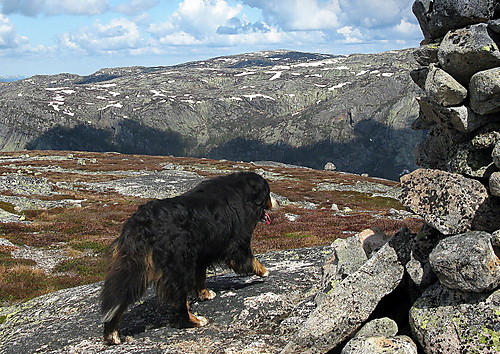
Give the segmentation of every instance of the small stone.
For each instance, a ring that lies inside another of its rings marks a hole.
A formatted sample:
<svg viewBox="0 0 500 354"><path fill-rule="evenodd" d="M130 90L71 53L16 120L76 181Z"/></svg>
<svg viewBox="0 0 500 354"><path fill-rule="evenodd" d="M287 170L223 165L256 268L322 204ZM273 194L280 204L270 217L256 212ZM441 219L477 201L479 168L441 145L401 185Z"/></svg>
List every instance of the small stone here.
<svg viewBox="0 0 500 354"><path fill-rule="evenodd" d="M364 337L383 336L389 337L397 335L398 330L398 326L396 322L388 317L379 318L372 320L368 322L356 333L355 337L366 336Z"/></svg>
<svg viewBox="0 0 500 354"><path fill-rule="evenodd" d="M357 337L351 339L341 352L341 354L371 354L382 353L405 354L416 354L418 353L416 345L411 338L407 336L400 335L389 337L385 336Z"/></svg>
<svg viewBox="0 0 500 354"><path fill-rule="evenodd" d="M324 167L324 170L327 171L336 171L337 169L335 165L331 162L327 162Z"/></svg>
<svg viewBox="0 0 500 354"><path fill-rule="evenodd" d="M492 153L492 157L493 161L496 166L496 167L500 168L500 141L497 141L494 146Z"/></svg>

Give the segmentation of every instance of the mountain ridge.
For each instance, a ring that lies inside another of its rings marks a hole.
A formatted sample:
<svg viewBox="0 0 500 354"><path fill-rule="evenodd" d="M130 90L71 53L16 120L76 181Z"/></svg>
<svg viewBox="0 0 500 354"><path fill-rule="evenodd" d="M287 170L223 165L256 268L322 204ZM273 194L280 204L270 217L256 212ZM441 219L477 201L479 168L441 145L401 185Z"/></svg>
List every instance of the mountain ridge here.
<svg viewBox="0 0 500 354"><path fill-rule="evenodd" d="M281 50L249 53L169 66L114 68L102 69L91 75L81 76L73 74L43 75L2 85L0 89L0 150L41 149L98 151L220 158L245 161L272 160L318 168L331 161L341 170L395 179L401 171L415 169L413 149L424 133L411 131L410 124L417 117L418 108L414 99L419 89L410 79L409 72L415 65L410 49L376 54L355 54L347 56L295 52Z"/></svg>

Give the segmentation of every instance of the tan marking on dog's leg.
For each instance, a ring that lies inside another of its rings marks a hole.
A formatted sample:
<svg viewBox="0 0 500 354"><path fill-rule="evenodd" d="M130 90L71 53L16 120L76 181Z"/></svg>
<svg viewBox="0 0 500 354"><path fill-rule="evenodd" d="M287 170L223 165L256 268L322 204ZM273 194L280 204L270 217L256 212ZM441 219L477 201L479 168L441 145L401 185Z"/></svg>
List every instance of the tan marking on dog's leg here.
<svg viewBox="0 0 500 354"><path fill-rule="evenodd" d="M187 309L188 313L189 319L194 325L196 327L202 327L208 324L208 319L202 316L198 316L191 313L189 305L189 302L186 302Z"/></svg>
<svg viewBox="0 0 500 354"><path fill-rule="evenodd" d="M263 266L255 257L252 262L252 266L254 274L261 277L266 277L269 275L269 271L267 270L265 266Z"/></svg>
<svg viewBox="0 0 500 354"><path fill-rule="evenodd" d="M202 301L205 300L211 300L215 298L216 297L216 293L209 289L205 288L198 291L198 299Z"/></svg>

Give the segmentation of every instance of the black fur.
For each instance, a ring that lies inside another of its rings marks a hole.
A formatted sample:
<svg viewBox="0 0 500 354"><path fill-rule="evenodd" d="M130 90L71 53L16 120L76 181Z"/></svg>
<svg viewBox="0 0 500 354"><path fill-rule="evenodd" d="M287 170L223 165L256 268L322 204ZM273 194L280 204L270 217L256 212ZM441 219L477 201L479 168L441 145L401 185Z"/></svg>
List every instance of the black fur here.
<svg viewBox="0 0 500 354"><path fill-rule="evenodd" d="M260 276L267 276L268 272L253 256L250 246L252 233L258 222L268 218L264 210L272 207L269 185L266 180L259 175L251 172L241 172L204 181L192 190L177 197L151 201L141 206L124 224L121 235L112 244L113 253L111 262L101 294L101 307L104 324L104 339L111 344L120 344L118 328L121 317L127 307L140 299L150 284L154 284L160 299L168 303L178 312L178 326L201 326L207 323L205 319L192 315L187 304L187 299L190 294L205 299L211 299L215 294L205 288L206 268L216 262L224 261L239 274L256 274Z"/></svg>

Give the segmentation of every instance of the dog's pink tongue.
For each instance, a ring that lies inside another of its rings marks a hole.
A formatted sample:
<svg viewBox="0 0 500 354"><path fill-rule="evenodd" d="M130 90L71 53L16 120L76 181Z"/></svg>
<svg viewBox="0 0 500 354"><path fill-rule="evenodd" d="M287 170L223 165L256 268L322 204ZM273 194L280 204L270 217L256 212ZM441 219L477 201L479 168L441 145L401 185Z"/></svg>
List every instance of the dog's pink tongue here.
<svg viewBox="0 0 500 354"><path fill-rule="evenodd" d="M264 213L264 223L267 225L271 224L271 219L268 213Z"/></svg>

